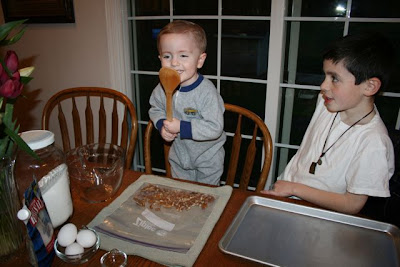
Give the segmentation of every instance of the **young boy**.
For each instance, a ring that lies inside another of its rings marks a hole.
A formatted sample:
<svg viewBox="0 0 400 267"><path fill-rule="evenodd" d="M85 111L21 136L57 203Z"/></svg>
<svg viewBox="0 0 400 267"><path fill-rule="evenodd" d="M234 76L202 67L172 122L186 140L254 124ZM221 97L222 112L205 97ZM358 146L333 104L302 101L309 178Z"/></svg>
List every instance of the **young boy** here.
<svg viewBox="0 0 400 267"><path fill-rule="evenodd" d="M270 190L262 193L279 196L295 196L328 209L350 214L358 213L366 202L369 196L390 197L388 182L394 171L394 156L393 147L385 126L374 104L374 95L387 84L392 65L393 51L389 43L381 36L377 34L361 34L363 35L346 36L335 42L331 48L327 50L323 57L323 68L325 75L325 79L321 85L321 90L316 109L298 151L288 164L284 171Z"/></svg>
<svg viewBox="0 0 400 267"><path fill-rule="evenodd" d="M150 98L150 106L149 115L164 140L172 143L169 156L173 177L211 184L218 185L223 171L225 134L223 127L224 102L212 82L197 72L204 64L206 57L206 36L204 30L198 25L188 21L178 20L170 23L161 30L157 38L157 44L162 67L169 67L175 69L180 75L181 82L179 90L173 94L173 118L171 122L166 120L166 96L160 83L155 87Z"/></svg>

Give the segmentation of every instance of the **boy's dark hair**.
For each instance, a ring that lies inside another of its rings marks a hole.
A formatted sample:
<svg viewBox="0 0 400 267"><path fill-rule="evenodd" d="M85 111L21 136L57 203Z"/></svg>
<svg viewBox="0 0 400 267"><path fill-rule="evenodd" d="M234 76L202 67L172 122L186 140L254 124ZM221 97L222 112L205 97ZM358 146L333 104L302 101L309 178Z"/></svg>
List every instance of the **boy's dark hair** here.
<svg viewBox="0 0 400 267"><path fill-rule="evenodd" d="M378 78L381 82L381 89L383 89L387 86L393 66L394 51L390 42L381 33L361 33L363 34L352 35L348 35L337 40L324 52L323 57L324 60L332 60L334 64L336 64L342 61L347 70L355 76L355 84L358 85L367 80L374 77Z"/></svg>

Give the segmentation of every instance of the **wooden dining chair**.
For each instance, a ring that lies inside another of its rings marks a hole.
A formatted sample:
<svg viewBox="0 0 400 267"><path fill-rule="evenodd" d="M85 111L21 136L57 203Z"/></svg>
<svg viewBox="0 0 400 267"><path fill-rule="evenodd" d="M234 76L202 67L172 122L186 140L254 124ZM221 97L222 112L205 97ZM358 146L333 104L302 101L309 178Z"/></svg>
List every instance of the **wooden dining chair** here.
<svg viewBox="0 0 400 267"><path fill-rule="evenodd" d="M239 106L225 103L225 131L229 131L233 132L232 141L226 142L225 149L225 163L226 167L222 179L228 185L234 186L234 184L239 184L238 188L246 191L249 185L251 176L258 177L255 191L259 192L264 189L268 176L271 164L272 158L273 143L268 128L260 117L251 111ZM151 148L152 140L152 133L155 128L150 120L146 128L144 142L145 170L147 174L153 173L152 166ZM165 176L171 177L171 168L168 159L170 144L164 142L164 162L166 170ZM261 147L264 147L264 159L261 166L254 167L256 156ZM250 134L244 132L244 128L251 129ZM258 140L262 142L262 146L256 144ZM241 168L241 174L238 169L239 165ZM247 138L242 138L245 134Z"/></svg>
<svg viewBox="0 0 400 267"><path fill-rule="evenodd" d="M146 130L145 128L144 143L144 147L145 169L145 173L148 174L153 174L152 159L151 155L152 151L152 136L153 130L157 131L157 130L154 126L151 120L150 120L147 125ZM163 152L164 162L165 172L166 170L165 176L171 178L172 178L171 169L170 163L169 163L168 159L169 151L171 144L171 143L163 141L162 139Z"/></svg>
<svg viewBox="0 0 400 267"><path fill-rule="evenodd" d="M62 139L63 149L66 152L74 148L85 144L96 143L111 143L122 147L126 150L125 168L131 168L136 143L138 127L137 117L135 107L129 98L121 92L112 89L99 87L76 87L62 90L51 97L47 102L43 110L42 117L42 129L49 130L50 121L50 117L56 108L58 111L58 122L60 129ZM99 107L98 113L94 112L92 107ZM95 129L98 129L97 139L95 141ZM107 121L111 122L111 125L107 126ZM86 134L86 139L82 133Z"/></svg>

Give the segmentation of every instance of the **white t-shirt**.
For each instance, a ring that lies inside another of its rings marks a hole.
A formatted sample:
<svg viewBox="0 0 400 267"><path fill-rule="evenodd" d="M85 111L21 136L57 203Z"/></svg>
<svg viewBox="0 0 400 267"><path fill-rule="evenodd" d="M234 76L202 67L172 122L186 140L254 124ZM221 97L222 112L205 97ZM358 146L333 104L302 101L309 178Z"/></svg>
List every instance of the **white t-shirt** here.
<svg viewBox="0 0 400 267"><path fill-rule="evenodd" d="M309 174L310 165L318 160L331 125L336 113L329 112L325 107L321 95L319 95L317 106L310 123L303 138L300 148L290 161L278 179L301 183L311 187L331 192L342 193L348 192L356 194L362 194L371 196L386 197L390 196L389 181L394 172L394 153L392 143L388 135L387 130L375 106L376 114L369 123L362 125L356 125L346 132L321 159L322 164L316 166L315 174ZM338 114L333 124L325 149L329 148L349 126L341 121L340 114Z"/></svg>

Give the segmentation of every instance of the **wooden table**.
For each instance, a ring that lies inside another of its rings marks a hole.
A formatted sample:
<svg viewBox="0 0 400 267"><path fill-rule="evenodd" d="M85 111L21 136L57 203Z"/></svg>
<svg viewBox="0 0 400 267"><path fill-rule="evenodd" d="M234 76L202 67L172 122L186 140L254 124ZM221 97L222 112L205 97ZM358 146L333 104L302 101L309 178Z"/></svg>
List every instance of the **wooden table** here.
<svg viewBox="0 0 400 267"><path fill-rule="evenodd" d="M219 249L218 244L224 234L247 197L254 195L265 197L267 196L249 191L241 191L235 188L221 216L194 265L197 266L214 266L218 263L218 266L262 266L260 264L223 253ZM124 191L128 186L139 178L144 173L129 170L125 170L122 185L116 195L110 200L106 202L93 204L88 203L76 196L75 192L72 190L74 209L73 216L68 220L78 226L88 224L98 213ZM129 256L127 266L163 266L159 264L138 256ZM100 266L100 258L106 251L100 249L87 263L78 266ZM3 266L27 266L27 258L25 254ZM304 201L286 198L274 197L268 196L270 198L304 205L311 205ZM70 266L56 256L53 262L52 266Z"/></svg>

